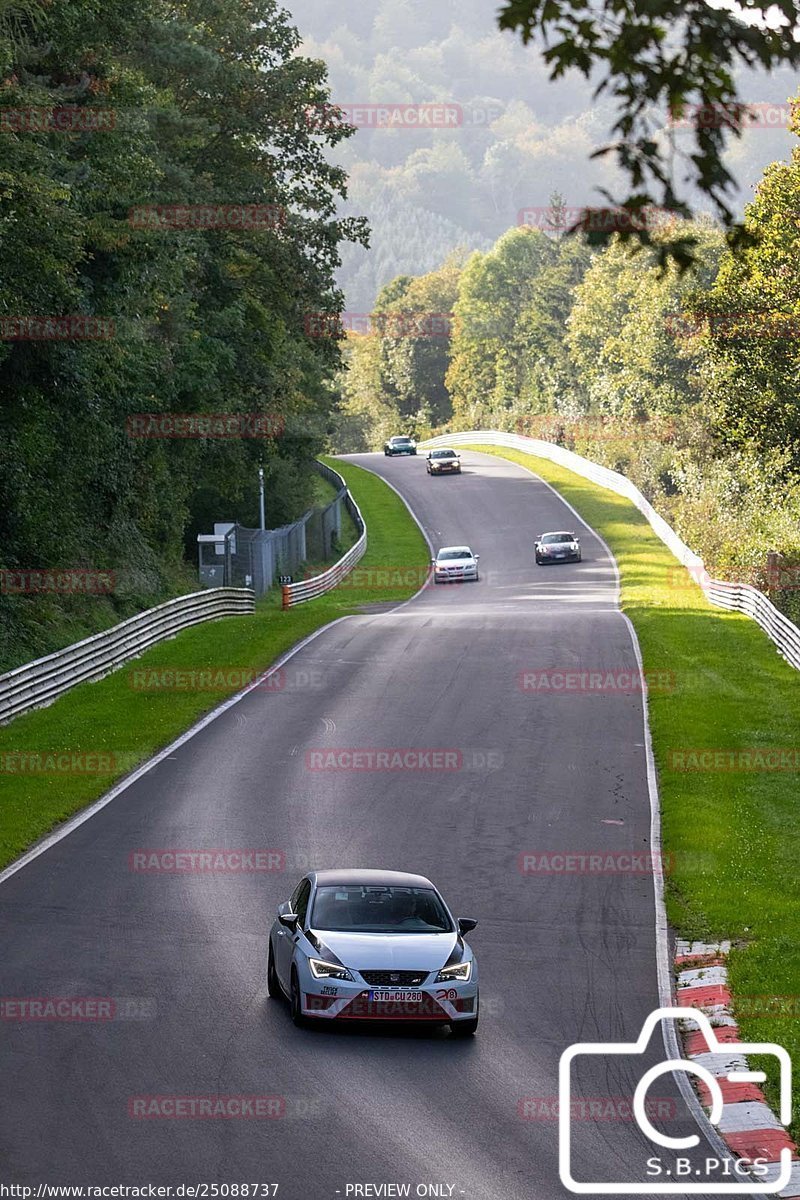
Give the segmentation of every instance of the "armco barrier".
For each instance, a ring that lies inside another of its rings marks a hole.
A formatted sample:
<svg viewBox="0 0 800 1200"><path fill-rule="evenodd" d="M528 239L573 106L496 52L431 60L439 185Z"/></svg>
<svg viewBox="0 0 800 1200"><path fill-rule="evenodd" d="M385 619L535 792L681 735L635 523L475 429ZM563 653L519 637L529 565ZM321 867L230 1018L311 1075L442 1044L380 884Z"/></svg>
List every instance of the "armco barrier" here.
<svg viewBox="0 0 800 1200"><path fill-rule="evenodd" d="M678 560L691 571L710 602L719 607L742 612L754 619L775 644L782 655L793 667L800 670L800 629L775 607L766 595L752 586L711 579L700 557L687 546L655 510L635 485L624 475L595 463L563 447L537 439L499 431L483 430L443 435L420 444L420 448L451 445L480 444L511 448L550 460L603 487L629 499L646 518L656 533Z"/></svg>
<svg viewBox="0 0 800 1200"><path fill-rule="evenodd" d="M184 628L212 619L255 613L255 600L253 590L241 588L216 588L179 597L136 615L113 627L66 648L0 675L0 725L32 709L47 704L78 684L99 679L124 662L136 656L149 647L180 632Z"/></svg>
<svg viewBox="0 0 800 1200"><path fill-rule="evenodd" d="M338 585L364 555L367 547L367 529L359 508L346 486L344 479L336 472L322 463L317 463L317 468L323 476L337 488L344 488L344 503L358 530L359 537L356 543L329 569L317 576L283 586L282 593L282 604L285 609L321 595Z"/></svg>

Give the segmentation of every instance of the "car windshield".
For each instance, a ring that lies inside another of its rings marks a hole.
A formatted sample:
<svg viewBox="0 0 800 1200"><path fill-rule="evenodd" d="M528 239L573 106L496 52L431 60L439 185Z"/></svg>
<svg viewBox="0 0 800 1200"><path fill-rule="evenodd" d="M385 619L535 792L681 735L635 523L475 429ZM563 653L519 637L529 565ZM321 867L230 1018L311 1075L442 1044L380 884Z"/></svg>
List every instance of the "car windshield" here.
<svg viewBox="0 0 800 1200"><path fill-rule="evenodd" d="M322 886L317 889L310 926L316 929L339 932L387 933L437 933L452 932L453 925L436 891L414 887L347 885L343 886Z"/></svg>
<svg viewBox="0 0 800 1200"><path fill-rule="evenodd" d="M456 548L458 549L445 550L441 551L438 556L438 561L455 560L472 557L469 548Z"/></svg>
<svg viewBox="0 0 800 1200"><path fill-rule="evenodd" d="M432 458L439 459L451 459L457 457L453 451L434 451L431 455Z"/></svg>
<svg viewBox="0 0 800 1200"><path fill-rule="evenodd" d="M391 439L392 444L398 445L402 445L409 444L411 439L408 437L395 437Z"/></svg>
<svg viewBox="0 0 800 1200"><path fill-rule="evenodd" d="M541 539L543 544L553 544L567 542L572 542L574 539L574 534L567 532L555 533L545 534Z"/></svg>

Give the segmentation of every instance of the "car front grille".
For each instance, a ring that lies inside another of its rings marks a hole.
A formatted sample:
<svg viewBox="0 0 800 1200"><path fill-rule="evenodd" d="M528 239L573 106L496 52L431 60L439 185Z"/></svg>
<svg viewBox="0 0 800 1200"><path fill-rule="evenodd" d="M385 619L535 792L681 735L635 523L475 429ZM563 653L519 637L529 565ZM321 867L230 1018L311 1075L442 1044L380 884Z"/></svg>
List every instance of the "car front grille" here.
<svg viewBox="0 0 800 1200"><path fill-rule="evenodd" d="M369 985L390 987L395 986L419 986L427 976L428 971L359 971L362 977Z"/></svg>

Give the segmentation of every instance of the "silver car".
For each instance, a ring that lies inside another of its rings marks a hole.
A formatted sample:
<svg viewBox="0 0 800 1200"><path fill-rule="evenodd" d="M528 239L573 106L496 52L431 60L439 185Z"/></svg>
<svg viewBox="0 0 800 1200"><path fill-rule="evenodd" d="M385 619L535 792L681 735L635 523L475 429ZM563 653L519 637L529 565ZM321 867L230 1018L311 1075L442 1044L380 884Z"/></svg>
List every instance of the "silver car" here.
<svg viewBox="0 0 800 1200"><path fill-rule="evenodd" d="M431 560L433 567L434 583L469 581L477 581L479 577L478 565L479 555L473 553L468 546L449 546L440 549L435 558Z"/></svg>
<svg viewBox="0 0 800 1200"><path fill-rule="evenodd" d="M535 560L537 565L558 561L566 561L581 562L580 542L574 532L570 531L561 531L540 534L535 543Z"/></svg>
<svg viewBox="0 0 800 1200"><path fill-rule="evenodd" d="M304 1025L310 1020L424 1021L449 1026L452 1033L462 1037L476 1033L479 1012L477 963L463 936L477 925L473 918L454 918L434 885L424 876L388 870L346 869L311 872L301 880L290 899L281 904L269 937L267 986L270 997L288 997L294 1025Z"/></svg>

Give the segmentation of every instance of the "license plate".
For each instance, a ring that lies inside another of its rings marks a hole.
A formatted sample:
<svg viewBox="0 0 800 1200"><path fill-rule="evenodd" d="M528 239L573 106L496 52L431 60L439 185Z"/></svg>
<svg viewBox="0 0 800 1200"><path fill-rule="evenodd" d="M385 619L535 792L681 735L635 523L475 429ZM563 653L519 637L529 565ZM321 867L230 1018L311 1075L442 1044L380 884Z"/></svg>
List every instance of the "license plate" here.
<svg viewBox="0 0 800 1200"><path fill-rule="evenodd" d="M370 1002L394 1002L421 1003L423 998L423 993L420 991L398 990L386 990L378 991L372 990L368 993Z"/></svg>

